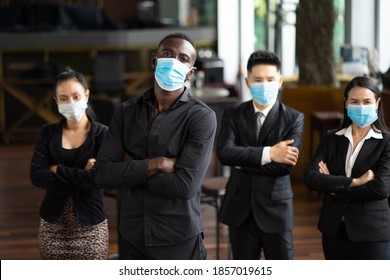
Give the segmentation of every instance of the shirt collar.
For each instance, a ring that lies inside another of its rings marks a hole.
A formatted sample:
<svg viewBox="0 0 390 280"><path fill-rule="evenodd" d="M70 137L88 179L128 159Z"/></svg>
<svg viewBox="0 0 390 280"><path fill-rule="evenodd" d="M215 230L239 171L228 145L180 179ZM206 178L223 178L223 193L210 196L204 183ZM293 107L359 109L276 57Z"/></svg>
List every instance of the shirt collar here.
<svg viewBox="0 0 390 280"><path fill-rule="evenodd" d="M187 87L185 87L184 91L180 96L178 100L176 101L172 107L173 108L175 108L179 102L187 102L193 99L193 97ZM151 106L152 108L154 105L154 88L151 88L145 92L143 96L144 100L144 102Z"/></svg>
<svg viewBox="0 0 390 280"><path fill-rule="evenodd" d="M348 128L344 128L336 132L335 134L341 136L343 135L347 138L352 142L352 126L351 124ZM379 139L383 139L383 137L382 132L379 132L375 130L371 127L364 139L374 138Z"/></svg>
<svg viewBox="0 0 390 280"><path fill-rule="evenodd" d="M276 98L272 103L263 110L262 111L257 108L255 104L255 101L252 102L254 109L254 111L255 113L260 112L266 117L275 104L276 102Z"/></svg>

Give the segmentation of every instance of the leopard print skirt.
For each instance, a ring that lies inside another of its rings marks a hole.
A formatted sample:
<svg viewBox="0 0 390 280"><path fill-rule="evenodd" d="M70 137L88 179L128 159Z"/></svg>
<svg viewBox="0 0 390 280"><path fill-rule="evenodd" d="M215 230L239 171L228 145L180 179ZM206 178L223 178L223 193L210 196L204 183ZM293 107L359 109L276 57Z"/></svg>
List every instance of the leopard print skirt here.
<svg viewBox="0 0 390 280"><path fill-rule="evenodd" d="M107 219L97 225L89 226L81 225L77 219L76 216L72 199L69 199L66 204L65 208L62 215L59 220L54 223L49 223L41 218L40 223L38 241L39 239L39 247L42 259L67 260L68 259L80 260L107 259L108 253L109 236Z"/></svg>

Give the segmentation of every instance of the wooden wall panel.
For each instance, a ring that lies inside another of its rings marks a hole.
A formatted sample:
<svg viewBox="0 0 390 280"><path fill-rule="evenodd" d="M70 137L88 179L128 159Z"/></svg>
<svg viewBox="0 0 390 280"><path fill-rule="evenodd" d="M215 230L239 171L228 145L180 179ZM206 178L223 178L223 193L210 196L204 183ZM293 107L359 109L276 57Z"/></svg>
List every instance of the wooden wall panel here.
<svg viewBox="0 0 390 280"><path fill-rule="evenodd" d="M339 88L315 87L287 87L283 88L282 101L287 105L305 114L305 118L304 129L302 147L299 159L297 164L294 168L292 176L294 179L303 180L303 174L310 160L310 153L309 149L310 143L310 118L312 113L316 111L338 111L343 112L343 89Z"/></svg>

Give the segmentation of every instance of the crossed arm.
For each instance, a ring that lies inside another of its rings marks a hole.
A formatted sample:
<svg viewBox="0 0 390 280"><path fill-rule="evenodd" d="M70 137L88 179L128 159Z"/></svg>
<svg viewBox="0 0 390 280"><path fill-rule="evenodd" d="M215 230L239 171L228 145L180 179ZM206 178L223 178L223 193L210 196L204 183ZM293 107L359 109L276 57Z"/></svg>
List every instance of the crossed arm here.
<svg viewBox="0 0 390 280"><path fill-rule="evenodd" d="M217 148L218 156L222 164L230 166L238 166L245 172L260 175L279 177L278 176L288 175L291 171L292 167L296 165L299 154L299 149L301 145L303 126L303 114L298 115L287 131L286 130L285 135L281 141L270 147L270 156L271 162L261 165L260 163L264 151L264 147L250 146L245 146L239 145L239 133L237 127L229 113L225 113L222 119L221 129L218 140L218 146Z"/></svg>
<svg viewBox="0 0 390 280"><path fill-rule="evenodd" d="M329 148L328 137L325 137L321 142L305 173L304 178L305 184L309 189L327 193L340 200L355 201L368 201L385 199L389 196L390 190L390 146L388 143L381 153L379 162L376 163L375 170L371 167L368 167L367 171L360 176L355 178L345 176L345 170L336 170L333 162L328 162L328 154L334 152Z"/></svg>
<svg viewBox="0 0 390 280"><path fill-rule="evenodd" d="M194 196L198 191L200 187L201 181L208 166L215 134L216 126L215 112L209 111L202 115L198 115L194 120L189 122L189 126L184 145L177 157L168 158L170 157L161 156L139 159L134 159L130 151L126 151L125 146L123 142L122 113L118 112L112 121L110 130L99 152L97 163L96 182L100 188L115 188L120 187L125 188L144 187L156 194L169 197L181 199L188 199Z"/></svg>

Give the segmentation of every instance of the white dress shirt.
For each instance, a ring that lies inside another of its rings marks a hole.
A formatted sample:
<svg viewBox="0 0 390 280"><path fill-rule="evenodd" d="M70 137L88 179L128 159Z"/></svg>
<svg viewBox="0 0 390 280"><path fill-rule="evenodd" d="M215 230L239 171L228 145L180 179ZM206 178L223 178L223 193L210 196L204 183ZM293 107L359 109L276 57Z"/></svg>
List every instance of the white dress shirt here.
<svg viewBox="0 0 390 280"><path fill-rule="evenodd" d="M261 124L262 126L266 118L270 111L273 107L276 102L276 100L268 106L263 110L262 111L258 109L255 105L254 100L253 103L255 114L258 112L260 112L264 115L261 118ZM261 161L261 165L264 165L271 162L270 149L272 147L268 146L263 147L263 151ZM254 116L255 118L255 115ZM261 129L260 130L261 132Z"/></svg>
<svg viewBox="0 0 390 280"><path fill-rule="evenodd" d="M349 144L346 158L345 167L346 176L350 178L352 170L357 157L365 141L366 140L370 138L383 139L383 136L381 132L378 132L371 128L367 134L356 146L354 151L352 150L353 148L352 126L352 125L351 125L347 128L345 128L340 130L335 134L340 136L344 135L349 141Z"/></svg>

